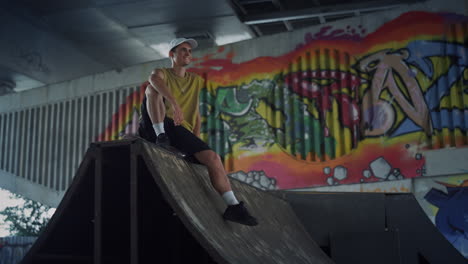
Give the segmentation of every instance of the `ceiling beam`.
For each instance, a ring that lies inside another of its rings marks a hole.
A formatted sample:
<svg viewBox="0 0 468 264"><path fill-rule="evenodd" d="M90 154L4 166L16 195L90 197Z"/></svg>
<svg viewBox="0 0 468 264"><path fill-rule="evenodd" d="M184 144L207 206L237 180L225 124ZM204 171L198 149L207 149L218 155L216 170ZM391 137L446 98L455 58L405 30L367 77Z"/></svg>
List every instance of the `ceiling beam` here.
<svg viewBox="0 0 468 264"><path fill-rule="evenodd" d="M247 12L243 5L237 0L230 0L226 1L228 4L233 10L236 14L239 19L240 19L241 14L243 16L247 14Z"/></svg>
<svg viewBox="0 0 468 264"><path fill-rule="evenodd" d="M181 21L179 20L173 20L169 21L165 21L161 23L156 23L142 24L127 26L126 25L126 29L138 29L167 25L172 25L176 24ZM190 22L203 21L207 19L215 20L216 19L232 17L237 16L237 15L229 13L225 14L224 14L209 16L195 17L187 19L185 19L185 22Z"/></svg>
<svg viewBox="0 0 468 264"><path fill-rule="evenodd" d="M344 4L332 6L323 6L299 10L282 11L256 15L246 15L243 20L244 24L251 25L270 23L291 20L297 20L324 16L348 14L353 14L357 12L367 12L384 10L399 7L405 4L409 4L417 2L421 2L424 0L408 0L404 2L397 0L377 1L372 1L364 2L357 4Z"/></svg>
<svg viewBox="0 0 468 264"><path fill-rule="evenodd" d="M271 1L275 7L281 11L284 11L285 9L281 3L280 0L271 0ZM284 20L283 23L288 31L293 31L294 29L290 21Z"/></svg>
<svg viewBox="0 0 468 264"><path fill-rule="evenodd" d="M251 26L254 32L258 37L263 36L263 33L257 25L253 25Z"/></svg>
<svg viewBox="0 0 468 264"><path fill-rule="evenodd" d="M326 20L324 16L320 15L319 17L318 15L319 21L321 24L325 24L326 22Z"/></svg>
<svg viewBox="0 0 468 264"><path fill-rule="evenodd" d="M242 23L242 17L246 17L245 16L247 13L247 11L241 3L237 0L227 0L228 5L230 6L236 15L236 16ZM254 35L257 37L263 36L263 33L258 26L254 25L250 25L252 26L248 26Z"/></svg>
<svg viewBox="0 0 468 264"><path fill-rule="evenodd" d="M260 3L270 2L273 0L238 0L239 3L243 5L255 4Z"/></svg>

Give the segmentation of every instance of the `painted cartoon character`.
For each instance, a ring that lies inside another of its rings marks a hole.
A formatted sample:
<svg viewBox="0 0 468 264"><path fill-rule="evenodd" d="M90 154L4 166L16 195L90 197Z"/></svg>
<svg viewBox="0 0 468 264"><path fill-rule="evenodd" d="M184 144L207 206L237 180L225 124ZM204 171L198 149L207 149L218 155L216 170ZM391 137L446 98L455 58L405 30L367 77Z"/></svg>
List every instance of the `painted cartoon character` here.
<svg viewBox="0 0 468 264"><path fill-rule="evenodd" d="M248 149L253 149L265 147L274 143L274 137L273 132L270 128L268 123L256 110L259 106L260 102L266 98L275 84L269 80L265 80L259 81L255 80L247 84L242 85L238 87L221 87L217 89L216 98L207 93L207 98L201 98L202 106L206 107L214 121L206 124L211 133L222 132L228 135L230 144L237 143L241 144L241 148ZM208 126L215 123L222 119L222 123L217 126L214 125Z"/></svg>
<svg viewBox="0 0 468 264"><path fill-rule="evenodd" d="M365 136L380 136L389 132L395 124L396 119L395 110L392 105L393 99L400 106L403 112L416 124L423 129L429 137L432 133L432 125L427 104L423 95L422 90L412 70L406 62L409 57L409 52L406 48L395 51L387 49L372 54L361 59L356 65L358 71L371 75L371 84L370 88L366 90L362 98L361 107L362 112L361 127ZM386 88L392 97L392 101L388 101L381 98L382 93Z"/></svg>

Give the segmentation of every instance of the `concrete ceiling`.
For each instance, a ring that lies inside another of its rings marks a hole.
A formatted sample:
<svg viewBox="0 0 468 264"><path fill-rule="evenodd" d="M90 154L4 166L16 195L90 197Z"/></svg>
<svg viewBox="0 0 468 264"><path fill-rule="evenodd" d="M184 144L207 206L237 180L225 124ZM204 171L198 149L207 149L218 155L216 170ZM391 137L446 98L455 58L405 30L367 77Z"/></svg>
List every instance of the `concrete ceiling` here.
<svg viewBox="0 0 468 264"><path fill-rule="evenodd" d="M302 0L76 0L72 1L56 0L2 0L0 6L0 96L8 93L17 92L109 70L116 70L133 65L164 58L167 53L167 42L174 37L191 37L198 40L201 48L205 48L287 31L372 12L380 11L419 1L413 0L310 0L306 1Z"/></svg>

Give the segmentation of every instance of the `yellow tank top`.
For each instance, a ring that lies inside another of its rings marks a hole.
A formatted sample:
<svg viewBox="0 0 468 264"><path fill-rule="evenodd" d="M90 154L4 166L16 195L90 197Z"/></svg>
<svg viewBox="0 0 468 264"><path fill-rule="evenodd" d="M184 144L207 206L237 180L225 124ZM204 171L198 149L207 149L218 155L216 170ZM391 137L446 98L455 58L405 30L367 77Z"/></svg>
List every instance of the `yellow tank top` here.
<svg viewBox="0 0 468 264"><path fill-rule="evenodd" d="M204 79L194 73L186 72L184 77L177 76L172 70L163 68L161 69L164 74L166 84L171 93L183 111L184 119L182 126L192 132L195 126L197 118L199 114L199 98L200 92L204 85ZM166 116L173 119L173 110L171 105L166 99L165 103L166 107Z"/></svg>

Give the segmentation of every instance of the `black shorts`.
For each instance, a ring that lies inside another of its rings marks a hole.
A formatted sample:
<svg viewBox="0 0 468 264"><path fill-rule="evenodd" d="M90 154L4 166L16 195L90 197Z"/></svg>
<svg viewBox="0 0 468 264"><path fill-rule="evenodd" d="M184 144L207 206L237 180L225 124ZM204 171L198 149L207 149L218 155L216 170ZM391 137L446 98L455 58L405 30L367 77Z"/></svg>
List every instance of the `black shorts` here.
<svg viewBox="0 0 468 264"><path fill-rule="evenodd" d="M212 150L207 144L184 127L180 125L175 127L173 120L167 117L164 120L164 126L165 132L169 139L172 146L189 156L201 151L208 150ZM149 122L140 122L139 133L140 137L154 143L156 140L156 135L152 126L147 123Z"/></svg>

